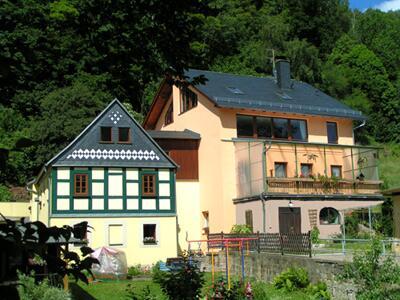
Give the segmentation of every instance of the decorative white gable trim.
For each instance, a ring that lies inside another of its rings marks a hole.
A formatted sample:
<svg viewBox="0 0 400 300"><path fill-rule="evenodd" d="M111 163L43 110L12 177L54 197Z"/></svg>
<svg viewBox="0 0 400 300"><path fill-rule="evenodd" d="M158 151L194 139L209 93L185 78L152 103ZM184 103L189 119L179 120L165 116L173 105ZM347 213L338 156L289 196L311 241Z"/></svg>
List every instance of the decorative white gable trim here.
<svg viewBox="0 0 400 300"><path fill-rule="evenodd" d="M160 160L160 158L152 149L151 151L145 150L126 150L128 151L123 150L89 149L77 149L70 153L67 157L67 159L98 159L98 160L102 159L129 160Z"/></svg>
<svg viewBox="0 0 400 300"><path fill-rule="evenodd" d="M118 123L123 116L119 111L112 111L108 116L113 123L116 124Z"/></svg>

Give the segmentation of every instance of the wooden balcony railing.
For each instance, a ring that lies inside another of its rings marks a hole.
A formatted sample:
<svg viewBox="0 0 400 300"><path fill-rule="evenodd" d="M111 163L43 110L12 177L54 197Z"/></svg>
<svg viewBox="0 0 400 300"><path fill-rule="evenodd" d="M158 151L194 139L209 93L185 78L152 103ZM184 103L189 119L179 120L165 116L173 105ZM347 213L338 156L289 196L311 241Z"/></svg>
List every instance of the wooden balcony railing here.
<svg viewBox="0 0 400 300"><path fill-rule="evenodd" d="M326 180L322 180L309 178L277 178L269 177L267 180L268 192L271 193L300 194L342 194L346 195L363 194L379 194L381 181L376 181L366 180L362 181L358 180L348 180L344 179L334 180L330 179Z"/></svg>

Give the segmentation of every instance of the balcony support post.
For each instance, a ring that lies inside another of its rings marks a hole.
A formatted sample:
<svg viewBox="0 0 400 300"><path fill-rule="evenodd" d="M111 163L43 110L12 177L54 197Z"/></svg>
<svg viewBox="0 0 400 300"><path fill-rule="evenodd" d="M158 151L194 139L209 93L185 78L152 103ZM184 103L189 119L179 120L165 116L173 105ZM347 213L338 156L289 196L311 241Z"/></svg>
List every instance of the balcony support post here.
<svg viewBox="0 0 400 300"><path fill-rule="evenodd" d="M353 153L353 149L354 148L350 147L351 154L351 158L352 174L352 179L355 180L355 173L354 166Z"/></svg>
<svg viewBox="0 0 400 300"><path fill-rule="evenodd" d="M298 171L298 159L297 150L297 146L298 145L294 144L295 156L295 177L298 177L299 176Z"/></svg>
<svg viewBox="0 0 400 300"><path fill-rule="evenodd" d="M323 149L324 153L324 175L327 176L327 165L326 152L326 148L324 145Z"/></svg>

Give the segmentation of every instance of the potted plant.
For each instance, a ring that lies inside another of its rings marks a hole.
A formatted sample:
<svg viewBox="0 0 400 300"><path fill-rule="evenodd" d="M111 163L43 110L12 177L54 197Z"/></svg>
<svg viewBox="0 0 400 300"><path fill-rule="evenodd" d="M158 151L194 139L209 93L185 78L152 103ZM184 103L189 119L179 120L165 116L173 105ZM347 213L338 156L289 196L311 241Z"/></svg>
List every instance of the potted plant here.
<svg viewBox="0 0 400 300"><path fill-rule="evenodd" d="M157 242L155 238L151 236L147 236L149 237L145 237L143 241L143 244L148 245L153 244L157 244Z"/></svg>

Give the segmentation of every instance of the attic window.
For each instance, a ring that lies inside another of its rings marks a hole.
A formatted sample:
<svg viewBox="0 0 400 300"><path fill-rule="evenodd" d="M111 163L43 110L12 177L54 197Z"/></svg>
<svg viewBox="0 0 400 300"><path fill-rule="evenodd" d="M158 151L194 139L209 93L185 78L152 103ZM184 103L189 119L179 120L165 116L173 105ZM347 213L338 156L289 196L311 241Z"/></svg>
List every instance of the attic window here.
<svg viewBox="0 0 400 300"><path fill-rule="evenodd" d="M128 127L120 127L119 130L119 137L118 142L121 143L129 143L131 142L130 135L130 128Z"/></svg>
<svg viewBox="0 0 400 300"><path fill-rule="evenodd" d="M238 95L242 95L245 93L243 92L238 88L234 87L227 87L228 90L232 93Z"/></svg>
<svg viewBox="0 0 400 300"><path fill-rule="evenodd" d="M101 127L100 132L100 140L101 142L110 143L112 142L112 128L110 127Z"/></svg>

